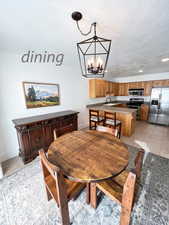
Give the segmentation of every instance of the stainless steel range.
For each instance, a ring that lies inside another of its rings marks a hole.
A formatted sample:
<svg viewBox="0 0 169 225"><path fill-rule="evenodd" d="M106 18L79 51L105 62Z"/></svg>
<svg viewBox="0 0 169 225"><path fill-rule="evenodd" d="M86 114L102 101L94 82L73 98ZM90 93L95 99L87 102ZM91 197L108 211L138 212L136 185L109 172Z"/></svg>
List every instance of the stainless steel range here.
<svg viewBox="0 0 169 225"><path fill-rule="evenodd" d="M137 121L138 120L140 120L141 114L141 105L144 104L144 98L130 98L128 103L127 104L128 108L130 108L137 109L136 114Z"/></svg>

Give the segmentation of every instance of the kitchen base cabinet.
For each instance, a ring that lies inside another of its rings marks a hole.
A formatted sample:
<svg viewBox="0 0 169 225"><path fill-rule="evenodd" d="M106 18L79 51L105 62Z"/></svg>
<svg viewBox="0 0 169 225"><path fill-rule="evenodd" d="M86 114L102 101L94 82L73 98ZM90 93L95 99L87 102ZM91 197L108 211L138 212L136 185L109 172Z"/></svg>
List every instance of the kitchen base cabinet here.
<svg viewBox="0 0 169 225"><path fill-rule="evenodd" d="M31 161L38 156L38 151L42 148L46 151L47 151L49 146L54 140L54 129L57 137L58 137L68 132L70 132L78 129L78 112L72 111L63 111L61 112L53 113L37 116L18 119L13 120L17 132L19 147L19 154L22 158L24 163L27 163Z"/></svg>
<svg viewBox="0 0 169 225"><path fill-rule="evenodd" d="M140 114L141 120L146 121L148 120L149 110L149 105L145 104L142 104L141 107L140 111L142 112L140 113L141 115Z"/></svg>
<svg viewBox="0 0 169 225"><path fill-rule="evenodd" d="M117 112L116 115L117 120L120 120L122 124L122 134L123 136L127 136L130 137L135 131L136 115L136 113L132 113L126 114Z"/></svg>

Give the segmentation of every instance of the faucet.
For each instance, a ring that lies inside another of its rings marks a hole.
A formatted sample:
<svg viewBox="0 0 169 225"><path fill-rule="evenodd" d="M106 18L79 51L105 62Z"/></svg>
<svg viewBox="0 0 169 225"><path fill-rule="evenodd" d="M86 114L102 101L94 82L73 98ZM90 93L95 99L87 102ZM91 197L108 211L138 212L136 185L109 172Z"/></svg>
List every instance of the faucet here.
<svg viewBox="0 0 169 225"><path fill-rule="evenodd" d="M111 102L111 96L109 95L107 96L106 97L106 103ZM108 102L108 100L109 100L109 101Z"/></svg>

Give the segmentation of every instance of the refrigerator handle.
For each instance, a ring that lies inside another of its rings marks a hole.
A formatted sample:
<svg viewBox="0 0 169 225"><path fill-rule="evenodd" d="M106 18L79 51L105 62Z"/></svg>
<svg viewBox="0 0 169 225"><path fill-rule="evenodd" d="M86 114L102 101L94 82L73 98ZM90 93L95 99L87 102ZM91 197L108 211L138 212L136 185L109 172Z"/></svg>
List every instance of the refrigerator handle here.
<svg viewBox="0 0 169 225"><path fill-rule="evenodd" d="M161 102L162 94L161 92L159 96L158 108L160 111L161 106Z"/></svg>

